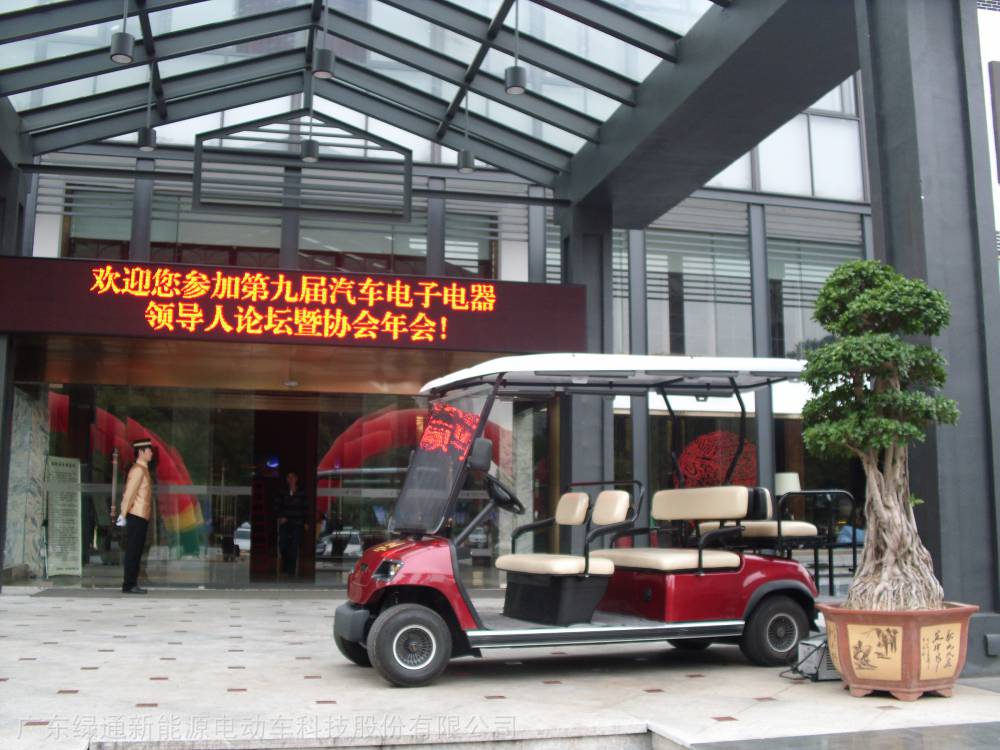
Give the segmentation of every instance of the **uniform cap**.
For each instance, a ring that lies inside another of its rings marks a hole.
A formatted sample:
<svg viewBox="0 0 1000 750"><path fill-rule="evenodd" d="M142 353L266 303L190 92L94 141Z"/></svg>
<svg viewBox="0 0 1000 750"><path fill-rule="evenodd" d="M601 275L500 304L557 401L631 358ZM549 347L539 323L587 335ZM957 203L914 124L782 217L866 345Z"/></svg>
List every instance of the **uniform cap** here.
<svg viewBox="0 0 1000 750"><path fill-rule="evenodd" d="M148 448L146 447L152 448L153 446L151 439L145 438L131 442L134 449Z"/></svg>

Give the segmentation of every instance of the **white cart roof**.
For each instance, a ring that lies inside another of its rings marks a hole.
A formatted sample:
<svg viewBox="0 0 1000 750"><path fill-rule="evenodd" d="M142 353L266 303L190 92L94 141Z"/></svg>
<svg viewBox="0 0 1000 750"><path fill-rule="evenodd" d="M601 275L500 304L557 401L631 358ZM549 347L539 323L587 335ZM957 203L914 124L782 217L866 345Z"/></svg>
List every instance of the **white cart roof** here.
<svg viewBox="0 0 1000 750"><path fill-rule="evenodd" d="M538 390L551 389L624 393L663 389L668 393L710 392L718 389L721 395L731 393L733 382L741 390L753 389L772 383L797 379L800 375L805 362L791 359L635 355L576 353L550 353L497 358L447 375L424 384L421 392L425 394L436 393L478 383L493 383L498 375L503 375L505 390Z"/></svg>

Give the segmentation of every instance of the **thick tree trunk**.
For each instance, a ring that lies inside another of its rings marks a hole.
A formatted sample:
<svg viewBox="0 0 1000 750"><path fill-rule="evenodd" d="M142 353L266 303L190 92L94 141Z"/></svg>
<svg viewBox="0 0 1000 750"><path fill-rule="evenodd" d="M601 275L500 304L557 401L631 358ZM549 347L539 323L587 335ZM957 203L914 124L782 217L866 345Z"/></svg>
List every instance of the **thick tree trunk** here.
<svg viewBox="0 0 1000 750"><path fill-rule="evenodd" d="M867 532L858 570L849 589L845 606L852 609L875 610L898 610L937 609L943 605L943 589L934 574L932 559L919 537L909 498L907 451L904 446L894 446L885 451L880 466L878 451L871 451L861 456L866 478L866 504Z"/></svg>

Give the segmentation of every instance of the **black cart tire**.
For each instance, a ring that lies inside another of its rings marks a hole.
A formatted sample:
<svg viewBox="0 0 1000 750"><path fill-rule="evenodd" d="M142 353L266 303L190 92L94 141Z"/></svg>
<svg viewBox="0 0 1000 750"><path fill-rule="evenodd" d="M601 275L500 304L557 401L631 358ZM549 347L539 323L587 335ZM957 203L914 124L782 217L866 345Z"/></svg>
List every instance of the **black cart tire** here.
<svg viewBox="0 0 1000 750"><path fill-rule="evenodd" d="M687 651L700 651L709 647L714 642L710 639L702 638L690 638L686 639L669 639L668 643L676 649Z"/></svg>
<svg viewBox="0 0 1000 750"><path fill-rule="evenodd" d="M341 654L356 665L363 667L371 667L372 665L370 657L366 648L360 644L353 641L346 640L337 635L334 635L335 643Z"/></svg>
<svg viewBox="0 0 1000 750"><path fill-rule="evenodd" d="M753 611L747 623L739 646L749 661L760 666L780 666L788 664L795 658L799 641L808 635L808 618L801 605L793 599L784 595L777 594L766 597Z"/></svg>
<svg viewBox="0 0 1000 750"><path fill-rule="evenodd" d="M392 685L403 687L415 687L430 683L445 669L451 657L452 649L452 639L448 624L433 610L420 604L402 604L385 609L376 619L372 626L367 639L369 657L376 672Z"/></svg>

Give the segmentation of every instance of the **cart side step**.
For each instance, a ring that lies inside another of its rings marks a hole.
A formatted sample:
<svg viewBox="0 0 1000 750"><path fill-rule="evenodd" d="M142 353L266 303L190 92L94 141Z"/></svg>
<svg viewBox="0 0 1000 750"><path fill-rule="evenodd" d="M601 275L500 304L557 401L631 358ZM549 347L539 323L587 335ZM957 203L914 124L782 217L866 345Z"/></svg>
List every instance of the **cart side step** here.
<svg viewBox="0 0 1000 750"><path fill-rule="evenodd" d="M652 626L647 625L633 626L590 626L548 627L500 630L474 630L466 632L471 647L481 649L496 648L606 644L659 641L683 638L712 638L735 637L742 635L744 624L743 620L668 623Z"/></svg>

